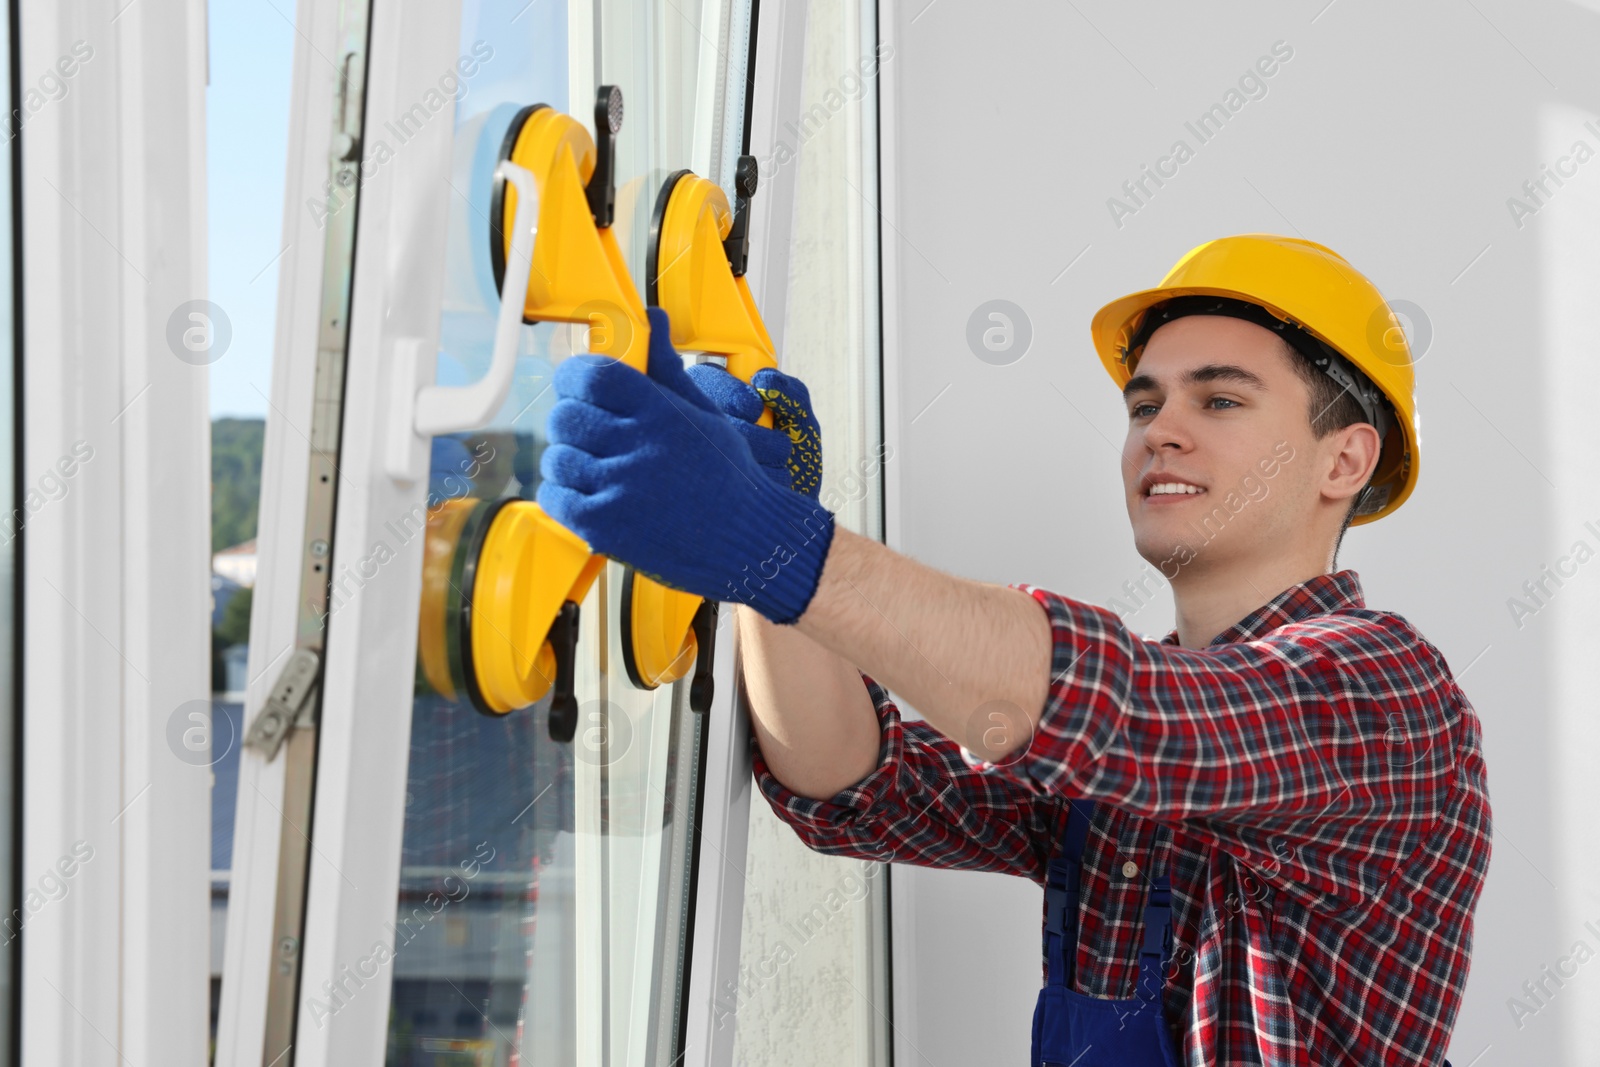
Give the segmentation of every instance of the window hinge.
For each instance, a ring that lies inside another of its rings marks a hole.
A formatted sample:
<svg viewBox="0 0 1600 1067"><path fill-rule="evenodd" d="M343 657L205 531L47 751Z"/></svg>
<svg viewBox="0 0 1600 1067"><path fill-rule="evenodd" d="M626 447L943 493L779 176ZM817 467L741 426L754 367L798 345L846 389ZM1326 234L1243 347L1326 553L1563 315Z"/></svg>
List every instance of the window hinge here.
<svg viewBox="0 0 1600 1067"><path fill-rule="evenodd" d="M257 750L268 763L274 759L290 731L298 725L309 725L314 703L320 659L316 652L303 648L293 654L278 678L263 708L252 724L244 745Z"/></svg>

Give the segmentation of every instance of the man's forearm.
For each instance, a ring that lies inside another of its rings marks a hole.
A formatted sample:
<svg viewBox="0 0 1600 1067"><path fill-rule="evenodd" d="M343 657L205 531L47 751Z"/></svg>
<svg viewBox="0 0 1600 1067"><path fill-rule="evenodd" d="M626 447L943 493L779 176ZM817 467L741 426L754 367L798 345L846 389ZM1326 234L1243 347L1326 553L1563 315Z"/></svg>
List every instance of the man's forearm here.
<svg viewBox="0 0 1600 1067"><path fill-rule="evenodd" d="M761 752L774 776L792 791L814 799L826 799L866 777L877 765L880 735L876 710L856 667L793 627L774 624L747 607L738 607L740 658L752 723Z"/></svg>
<svg viewBox="0 0 1600 1067"><path fill-rule="evenodd" d="M1044 706L1050 683L1052 643L1049 619L1036 601L1021 591L947 575L837 526L816 592L794 627L821 646L838 654L907 700L937 730L981 757L998 761L1025 748Z"/></svg>

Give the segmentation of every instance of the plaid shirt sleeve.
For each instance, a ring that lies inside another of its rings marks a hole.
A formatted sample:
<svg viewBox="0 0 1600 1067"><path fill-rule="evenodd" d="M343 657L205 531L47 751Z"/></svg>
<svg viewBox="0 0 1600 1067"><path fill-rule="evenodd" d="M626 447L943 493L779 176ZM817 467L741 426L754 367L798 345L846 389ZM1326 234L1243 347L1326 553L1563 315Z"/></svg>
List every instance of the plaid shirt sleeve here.
<svg viewBox="0 0 1600 1067"><path fill-rule="evenodd" d="M824 854L933 867L944 867L1015 874L1044 885L1046 867L1056 847L1063 799L1035 796L1020 785L975 769L964 762L960 747L922 721L905 722L888 692L869 676L861 674L880 720L879 764L865 779L824 801L796 795L772 774L752 737L754 777L776 814L792 826L805 845Z"/></svg>
<svg viewBox="0 0 1600 1067"><path fill-rule="evenodd" d="M1460 696L1441 657L1398 615L1361 608L1323 614L1282 625L1256 639L1191 649L1134 635L1113 612L1028 585L1011 586L1032 595L1049 617L1053 637L1052 678L1042 716L1029 746L997 766L958 750L969 769L1037 796L1089 796L1153 820L1177 824L1258 868L1285 875L1284 881L1339 897L1375 893L1396 861L1409 855L1441 816L1455 774L1454 730Z"/></svg>
<svg viewBox="0 0 1600 1067"><path fill-rule="evenodd" d="M756 752L755 777L772 806L809 846L824 853L915 864L1015 873L1042 883L1066 797L1088 797L1169 824L1236 856L1280 885L1294 885L1327 903L1350 902L1378 891L1398 859L1408 856L1441 814L1453 773L1458 694L1442 661L1397 615L1351 608L1290 623L1254 639L1193 649L1136 636L1113 612L1028 585L1013 584L1039 602L1052 624L1053 673L1043 713L1031 743L1000 765L981 761L924 722L904 722L886 691L864 674L881 726L880 764L867 778L825 802L801 797L782 786Z"/></svg>

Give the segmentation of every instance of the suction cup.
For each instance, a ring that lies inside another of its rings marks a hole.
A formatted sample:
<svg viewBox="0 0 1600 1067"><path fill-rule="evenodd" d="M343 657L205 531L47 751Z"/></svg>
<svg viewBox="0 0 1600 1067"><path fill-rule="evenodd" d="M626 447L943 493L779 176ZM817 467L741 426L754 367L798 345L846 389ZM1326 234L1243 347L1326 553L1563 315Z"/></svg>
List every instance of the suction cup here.
<svg viewBox="0 0 1600 1067"><path fill-rule="evenodd" d="M426 523L421 600L418 637L418 662L424 680L433 691L448 700L456 700L463 684L459 673L452 668L451 642L454 638L452 592L451 586L457 571L458 550L463 529L473 511L482 501L465 497L449 500L429 511Z"/></svg>
<svg viewBox="0 0 1600 1067"><path fill-rule="evenodd" d="M496 293L504 289L505 259L509 245L506 227L512 223L515 209L507 203L507 181L497 174L493 180L489 217L489 249ZM513 116L499 150L497 163L515 159L515 153L532 118L538 111L549 110L548 104L536 103L522 108Z"/></svg>
<svg viewBox="0 0 1600 1067"><path fill-rule="evenodd" d="M474 597L483 547L495 519L514 498L508 498L491 502L479 501L464 524L460 541L453 562L452 574L446 601L447 618L455 622L449 629L448 651L452 678L458 679L472 707L481 714L498 717L516 709L512 707L496 707L488 701L479 682L473 652Z"/></svg>
<svg viewBox="0 0 1600 1067"><path fill-rule="evenodd" d="M637 687L648 690L679 679L686 675L696 660L697 643L692 627L695 613L701 603L701 598L669 588L640 575L632 568L626 568L621 591L621 641L624 665L630 680Z"/></svg>
<svg viewBox="0 0 1600 1067"><path fill-rule="evenodd" d="M673 193L680 181L694 175L691 170L683 169L670 174L663 183L652 211L649 229L646 262L646 303L650 306L659 306L659 289L661 240L663 226Z"/></svg>

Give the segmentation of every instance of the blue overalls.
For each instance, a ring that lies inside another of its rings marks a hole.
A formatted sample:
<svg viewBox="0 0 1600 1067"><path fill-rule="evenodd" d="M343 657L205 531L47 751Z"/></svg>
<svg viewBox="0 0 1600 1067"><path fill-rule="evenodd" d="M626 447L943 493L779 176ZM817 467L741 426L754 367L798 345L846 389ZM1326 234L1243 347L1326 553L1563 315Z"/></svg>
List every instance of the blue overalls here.
<svg viewBox="0 0 1600 1067"><path fill-rule="evenodd" d="M1038 995L1033 1022L1031 1067L1179 1067L1178 1051L1162 1016L1161 1001L1165 966L1172 950L1170 880L1166 875L1153 881L1145 911L1144 939L1140 960L1140 978L1133 998L1101 1000L1069 989L1078 937L1079 877L1084 846L1094 809L1092 800L1071 800L1061 852L1048 864L1044 948L1048 980Z"/></svg>
<svg viewBox="0 0 1600 1067"><path fill-rule="evenodd" d="M1153 880L1146 906L1139 981L1132 999L1099 999L1069 989L1077 944L1080 871L1084 846L1094 812L1093 801L1072 799L1061 851L1047 866L1044 954L1047 965L1047 983L1040 991L1034 1012L1031 1067L1179 1067L1179 1054L1162 1016L1161 1003L1165 966L1170 958L1172 943L1170 880L1166 875Z"/></svg>

